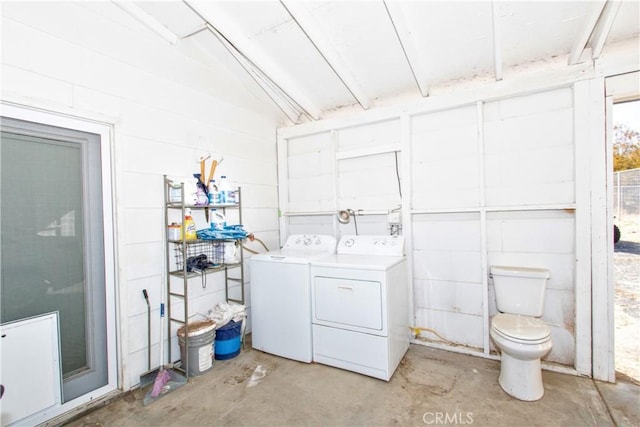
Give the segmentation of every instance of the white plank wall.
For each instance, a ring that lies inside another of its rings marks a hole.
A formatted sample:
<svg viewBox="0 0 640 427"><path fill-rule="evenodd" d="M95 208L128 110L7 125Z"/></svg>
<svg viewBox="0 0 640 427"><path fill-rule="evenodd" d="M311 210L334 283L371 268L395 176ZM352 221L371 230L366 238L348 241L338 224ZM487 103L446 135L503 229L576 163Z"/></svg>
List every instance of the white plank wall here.
<svg viewBox="0 0 640 427"><path fill-rule="evenodd" d="M482 349L484 337L483 330L483 299L481 259L481 237L480 218L478 213L437 213L413 215L413 269L417 326L435 330L439 335L450 342ZM433 334L423 333L425 337L437 339Z"/></svg>
<svg viewBox="0 0 640 427"><path fill-rule="evenodd" d="M330 131L317 134L289 140L287 146L288 160L288 177L287 182L288 190L289 210L297 212L331 211L334 205L333 182L333 159L331 146L332 142Z"/></svg>
<svg viewBox="0 0 640 427"><path fill-rule="evenodd" d="M465 107L439 112L414 116L411 123L411 178L413 187L412 198L412 209L417 210L426 210L466 208L476 208L480 206L480 191L478 178L481 159L478 155L478 127L475 104Z"/></svg>
<svg viewBox="0 0 640 427"><path fill-rule="evenodd" d="M113 125L114 202L116 207L118 280L116 289L108 289L118 295L120 365L122 369L121 387L126 390L138 383L140 374L147 370L147 339L146 306L141 289L148 289L152 306L152 368L159 364L159 305L164 278L163 173L178 180L193 181L191 174L198 171L197 157L206 151L225 158L215 177L226 174L234 184L242 186L244 207L243 218L245 227L272 247L277 247L279 231L275 131L279 123L275 112L257 110L255 97L221 66L215 71L177 53L170 45L132 21L129 26L121 24L123 11L111 2L15 2L2 4L2 38L22 41L2 45L2 100ZM210 276L205 290L198 279L190 284L192 314L203 313L225 299L221 277ZM203 217L195 217L199 229L207 226ZM91 39L79 38L77 34L91 34ZM92 27L90 31L79 31L79 26ZM178 351L177 339L173 348Z"/></svg>
<svg viewBox="0 0 640 427"><path fill-rule="evenodd" d="M353 224L337 226L331 206L361 210L364 215L358 218L359 234L388 233L384 212L401 204L411 211L403 213L411 249L408 255L412 264L413 306L406 308L415 314L415 326L423 328L422 337L449 346L464 346L481 354L496 351L488 338L489 319L496 313L492 282L487 275L491 264L549 268L550 275L543 319L552 327L553 348L546 360L573 367L576 353L575 258L576 224L575 157L573 89L568 86L524 95L471 103L437 111L418 111L404 115L407 125L399 126L403 116L342 127L335 121L323 132L305 136L300 130L287 140L290 153L286 159L289 171L301 171L288 179L288 184L300 189L299 194L289 191L281 209L289 215L286 220L289 230L327 233L333 228L340 234L354 232ZM398 196L394 152L399 154L399 173L410 193ZM336 153L330 153L330 130L338 135ZM326 199L332 186L337 188L334 201ZM329 165L336 161L336 169L331 175ZM308 193L321 195L312 199Z"/></svg>

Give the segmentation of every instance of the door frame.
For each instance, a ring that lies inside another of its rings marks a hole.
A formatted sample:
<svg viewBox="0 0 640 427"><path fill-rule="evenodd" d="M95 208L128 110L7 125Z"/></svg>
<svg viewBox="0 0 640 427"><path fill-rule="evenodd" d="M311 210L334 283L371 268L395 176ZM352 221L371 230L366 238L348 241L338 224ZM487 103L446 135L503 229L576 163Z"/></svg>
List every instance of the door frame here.
<svg viewBox="0 0 640 427"><path fill-rule="evenodd" d="M104 256L106 299L106 328L108 381L106 385L34 416L29 420L36 423L45 422L76 408L100 398L118 389L118 380L121 376L118 360L117 307L117 279L115 257L116 251L113 191L113 173L112 169L113 147L113 128L111 124L61 113L38 109L3 101L0 105L0 115L5 117L96 134L100 136L100 152L102 164L101 172L104 240Z"/></svg>
<svg viewBox="0 0 640 427"><path fill-rule="evenodd" d="M605 176L602 182L606 183L605 192L606 208L605 217L607 234L606 247L606 265L604 273L601 277L606 279L599 282L594 280L593 288L606 302L606 307L598 306L594 297L593 312L594 338L593 357L593 378L614 383L616 379L615 370L615 284L613 274L613 144L613 103L640 99L640 70L607 77L604 80L603 109L605 113L605 147L603 167L605 171Z"/></svg>

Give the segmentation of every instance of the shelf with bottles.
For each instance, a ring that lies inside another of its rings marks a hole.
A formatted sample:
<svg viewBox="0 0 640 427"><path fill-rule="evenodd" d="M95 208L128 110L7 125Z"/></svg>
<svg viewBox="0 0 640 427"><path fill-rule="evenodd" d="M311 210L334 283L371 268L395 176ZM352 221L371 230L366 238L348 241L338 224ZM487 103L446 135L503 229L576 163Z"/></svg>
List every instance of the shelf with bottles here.
<svg viewBox="0 0 640 427"><path fill-rule="evenodd" d="M205 187L202 182L198 182L192 190L196 191L186 191L184 184L175 182L165 178L168 190L166 201L167 207L179 209L186 208L196 209L217 208L240 208L240 188L232 188L226 179L226 176L222 176L222 181L219 186L214 185L214 179L209 186Z"/></svg>

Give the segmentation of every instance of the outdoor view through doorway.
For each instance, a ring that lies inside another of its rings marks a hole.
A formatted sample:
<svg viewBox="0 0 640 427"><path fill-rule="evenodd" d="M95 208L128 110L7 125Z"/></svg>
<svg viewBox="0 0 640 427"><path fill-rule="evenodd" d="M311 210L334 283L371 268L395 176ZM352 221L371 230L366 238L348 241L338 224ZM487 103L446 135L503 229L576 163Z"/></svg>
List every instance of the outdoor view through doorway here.
<svg viewBox="0 0 640 427"><path fill-rule="evenodd" d="M628 379L636 383L640 383L640 100L613 104L614 142L613 210L614 222L620 232L619 240L614 245L613 261L614 265L615 343L615 357L616 377Z"/></svg>

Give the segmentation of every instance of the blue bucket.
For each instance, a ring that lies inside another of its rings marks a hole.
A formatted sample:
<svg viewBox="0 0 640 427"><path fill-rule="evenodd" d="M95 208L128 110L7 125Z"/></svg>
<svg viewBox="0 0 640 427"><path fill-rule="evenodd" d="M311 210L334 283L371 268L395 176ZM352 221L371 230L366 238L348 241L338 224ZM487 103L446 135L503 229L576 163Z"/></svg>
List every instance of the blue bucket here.
<svg viewBox="0 0 640 427"><path fill-rule="evenodd" d="M216 330L215 345L215 351L214 352L216 360L224 360L234 358L240 353L241 333L242 321L238 322L231 320L229 323Z"/></svg>

